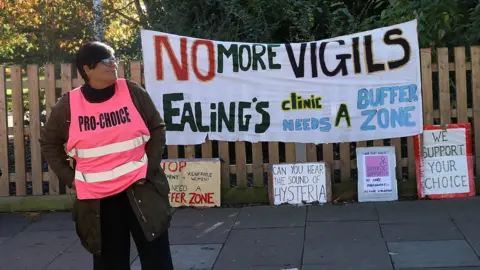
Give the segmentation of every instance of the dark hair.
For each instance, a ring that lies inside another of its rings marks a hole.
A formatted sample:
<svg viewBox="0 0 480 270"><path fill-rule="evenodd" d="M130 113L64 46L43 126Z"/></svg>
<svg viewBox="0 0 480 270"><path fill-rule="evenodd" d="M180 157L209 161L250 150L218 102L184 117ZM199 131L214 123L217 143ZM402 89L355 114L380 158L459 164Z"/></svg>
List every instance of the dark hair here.
<svg viewBox="0 0 480 270"><path fill-rule="evenodd" d="M102 59L113 57L115 52L113 48L104 43L97 41L92 41L94 42L89 42L83 45L79 50L76 55L76 66L80 74L86 83L89 80L84 70L83 66L86 65L91 68L95 68L95 67Z"/></svg>

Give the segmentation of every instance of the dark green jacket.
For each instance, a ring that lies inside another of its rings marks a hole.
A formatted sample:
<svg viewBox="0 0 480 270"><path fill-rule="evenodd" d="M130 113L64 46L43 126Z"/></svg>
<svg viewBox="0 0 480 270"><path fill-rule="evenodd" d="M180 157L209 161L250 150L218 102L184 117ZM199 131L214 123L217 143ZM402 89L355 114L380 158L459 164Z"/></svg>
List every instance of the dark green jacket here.
<svg viewBox="0 0 480 270"><path fill-rule="evenodd" d="M165 124L148 93L138 83L127 81L128 86L133 102L151 133L151 137L146 146L146 153L148 157L148 164L147 177L129 187L126 191L131 205L141 225L146 238L151 241L162 234L168 228L171 217L171 207L169 203L168 196L170 190L166 176L160 165L166 142L165 129ZM71 186L74 180L75 170L70 165L64 146L67 142L69 137L70 116L69 93L62 96L52 109L51 114L41 133L40 143L44 157L58 178L61 185ZM84 247L91 253L97 254L101 251L100 200L80 200L76 199L74 205L72 213L78 235Z"/></svg>

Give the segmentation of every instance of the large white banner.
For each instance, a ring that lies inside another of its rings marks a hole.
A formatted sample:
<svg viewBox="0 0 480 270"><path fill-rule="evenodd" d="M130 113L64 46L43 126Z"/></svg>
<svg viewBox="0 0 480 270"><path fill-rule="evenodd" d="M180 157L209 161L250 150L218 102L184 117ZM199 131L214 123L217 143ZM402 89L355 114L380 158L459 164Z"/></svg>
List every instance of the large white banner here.
<svg viewBox="0 0 480 270"><path fill-rule="evenodd" d="M417 135L422 132L422 101L419 50L416 20L405 23L327 40L298 43L276 44L261 44L217 41L193 38L146 30L141 31L145 76L145 85L167 125L167 145L202 144L208 136L211 140L232 141L240 140L253 142L268 141L311 143L331 143L382 139Z"/></svg>

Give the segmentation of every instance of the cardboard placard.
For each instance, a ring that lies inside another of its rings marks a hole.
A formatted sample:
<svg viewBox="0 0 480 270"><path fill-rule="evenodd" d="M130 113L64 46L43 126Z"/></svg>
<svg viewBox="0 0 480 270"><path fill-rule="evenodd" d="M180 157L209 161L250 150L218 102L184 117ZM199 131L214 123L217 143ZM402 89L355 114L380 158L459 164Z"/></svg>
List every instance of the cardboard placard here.
<svg viewBox="0 0 480 270"><path fill-rule="evenodd" d="M221 205L221 164L220 159L167 159L162 161L161 165L168 179L170 187L169 199L172 207L179 207L183 206L196 207L212 207Z"/></svg>
<svg viewBox="0 0 480 270"><path fill-rule="evenodd" d="M323 162L312 162L308 163L282 164L276 164L270 165L269 172L269 197L270 203L275 205L288 204L300 205L304 204L321 203L326 203L331 201L331 184L330 169L328 165Z"/></svg>
<svg viewBox="0 0 480 270"><path fill-rule="evenodd" d="M356 149L357 155L358 181L358 198L359 202L376 201L391 201L398 200L397 181L395 171L396 166L395 147L389 146L383 147L360 147Z"/></svg>
<svg viewBox="0 0 480 270"><path fill-rule="evenodd" d="M424 132L422 136L415 136L415 149L417 181L417 193L419 198L423 198L427 197L432 199L459 198L475 196L475 186L473 168L471 133L471 127L470 123L461 123L459 124L450 124L443 127L438 125L428 125L424 126Z"/></svg>

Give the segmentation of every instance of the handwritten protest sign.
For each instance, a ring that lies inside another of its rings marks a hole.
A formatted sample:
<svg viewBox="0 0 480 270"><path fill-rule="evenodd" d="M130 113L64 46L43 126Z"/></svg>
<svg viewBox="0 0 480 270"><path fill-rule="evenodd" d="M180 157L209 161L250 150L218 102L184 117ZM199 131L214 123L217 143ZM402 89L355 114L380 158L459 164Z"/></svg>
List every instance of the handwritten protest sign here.
<svg viewBox="0 0 480 270"><path fill-rule="evenodd" d="M358 199L360 202L369 201L392 201L398 199L397 182L395 172L396 163L395 154L395 147L360 147L356 149L357 153L358 181Z"/></svg>
<svg viewBox="0 0 480 270"><path fill-rule="evenodd" d="M169 197L172 207L186 206L207 207L220 206L221 202L220 183L221 183L220 168L221 164L219 159L168 159L162 161L161 165L166 175L170 185L170 192Z"/></svg>
<svg viewBox="0 0 480 270"><path fill-rule="evenodd" d="M425 126L423 136L423 145L420 141L420 136L415 136L415 151L417 162L417 189L419 198L423 198L427 196L432 199L455 198L475 196L475 186L473 168L471 137L470 133L471 127L470 123L448 124L443 130L441 126Z"/></svg>
<svg viewBox="0 0 480 270"><path fill-rule="evenodd" d="M168 145L202 144L208 136L211 140L228 141L240 140L253 142L266 141L276 142L327 143L374 140L387 138L412 136L421 133L423 120L419 50L416 20L405 23L326 40L299 43L267 44L213 41L147 30L141 32L146 88L165 120Z"/></svg>
<svg viewBox="0 0 480 270"><path fill-rule="evenodd" d="M286 204L326 203L331 201L331 193L330 170L323 161L318 163L279 164L275 164L271 166L269 177L269 192L270 202L275 205Z"/></svg>

